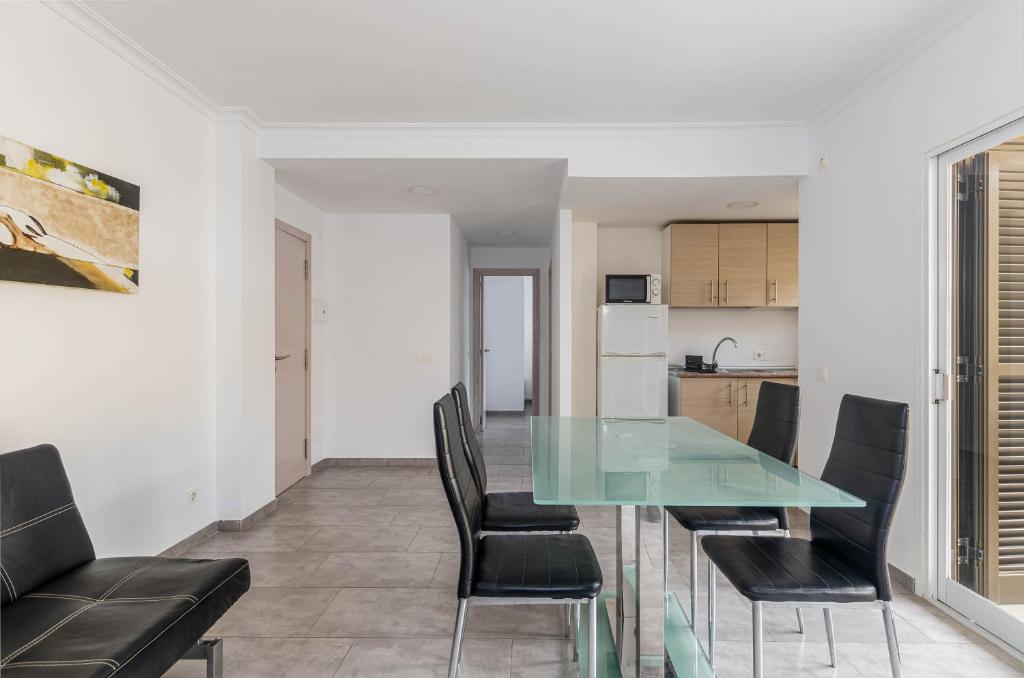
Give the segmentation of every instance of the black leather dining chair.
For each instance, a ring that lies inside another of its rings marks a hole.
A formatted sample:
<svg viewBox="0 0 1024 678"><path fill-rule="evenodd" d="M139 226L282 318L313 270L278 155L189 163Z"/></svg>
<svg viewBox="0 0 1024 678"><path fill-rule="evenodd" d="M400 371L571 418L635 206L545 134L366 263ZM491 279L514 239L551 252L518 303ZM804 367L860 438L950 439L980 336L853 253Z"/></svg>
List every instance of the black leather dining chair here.
<svg viewBox="0 0 1024 678"><path fill-rule="evenodd" d="M460 381L451 390L457 409L459 431L463 446L467 452L473 478L483 501L482 530L486 533L541 532L574 533L578 528L580 519L575 507L568 505L539 505L535 503L532 492L488 492L486 462L472 423L466 386ZM567 636L579 633L580 611L577 605L568 607L565 622ZM575 642L573 648L573 659L577 659Z"/></svg>
<svg viewBox="0 0 1024 678"><path fill-rule="evenodd" d="M460 543L460 571L457 590L458 608L449 666L449 678L457 676L468 609L470 605L546 604L570 605L586 603L588 607L588 677L597 677L597 599L602 587L602 576L597 557L588 539L579 534L500 534L482 535L484 498L479 491L470 469L469 457L457 432L458 422L455 403L451 394L447 394L434 404L434 430L438 465L444 490L458 530Z"/></svg>
<svg viewBox="0 0 1024 678"><path fill-rule="evenodd" d="M838 606L881 607L893 678L901 677L900 659L892 608L892 593L886 556L890 525L905 474L909 410L908 405L847 394L841 401L833 446L820 479L866 501L864 508L812 508L810 516L811 539L722 536L707 536L703 541L705 553L739 592L752 602L753 640L753 675L758 678L763 676L762 619L765 605L823 607L832 667L836 666L835 639L831 608Z"/></svg>
<svg viewBox="0 0 1024 678"><path fill-rule="evenodd" d="M699 541L706 535L737 533L753 536L789 536L789 525L786 509L781 507L762 508L752 507L668 507L666 511L690 532L690 599L691 621L695 626L697 578L697 558ZM799 390L797 386L772 382L762 382L759 391L755 418L746 444L787 464L791 464L796 450L799 416ZM713 663L716 603L716 569L714 563L709 561L708 576L708 608L709 660ZM800 633L805 630L799 607L796 611ZM667 553L667 526L664 533Z"/></svg>

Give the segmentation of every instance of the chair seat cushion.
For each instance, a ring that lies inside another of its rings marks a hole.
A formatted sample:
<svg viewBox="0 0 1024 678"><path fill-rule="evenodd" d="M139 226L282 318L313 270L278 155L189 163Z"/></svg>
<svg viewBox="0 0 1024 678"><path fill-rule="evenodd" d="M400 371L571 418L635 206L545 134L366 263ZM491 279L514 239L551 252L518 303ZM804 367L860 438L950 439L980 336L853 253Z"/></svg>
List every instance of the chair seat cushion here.
<svg viewBox="0 0 1024 678"><path fill-rule="evenodd" d="M808 540L778 537L755 537L720 535L703 537L702 544L704 550L720 571L741 594L751 600L775 602L816 602L820 603L869 602L877 600L877 591L867 576L830 548Z"/></svg>
<svg viewBox="0 0 1024 678"><path fill-rule="evenodd" d="M528 531L550 531L555 532L574 531L578 528L580 520L576 509L569 505L539 505L534 503L532 492L504 492L500 493L488 493L485 497L484 510L481 530L495 532Z"/></svg>
<svg viewBox="0 0 1024 678"><path fill-rule="evenodd" d="M480 539L475 579L470 595L488 597L522 597L583 599L596 597L601 591L602 576L597 557L588 539L581 535L489 535Z"/></svg>
<svg viewBox="0 0 1024 678"><path fill-rule="evenodd" d="M0 627L0 670L35 668L38 672L24 675L56 675L66 678L149 676L162 675L200 638L249 587L249 566L243 559L199 560L141 557L96 559L60 575L4 607Z"/></svg>
<svg viewBox="0 0 1024 678"><path fill-rule="evenodd" d="M777 510L762 508L739 507L735 508L725 507L720 508L710 507L667 507L667 511L686 529L692 531L711 531L776 530L780 529Z"/></svg>

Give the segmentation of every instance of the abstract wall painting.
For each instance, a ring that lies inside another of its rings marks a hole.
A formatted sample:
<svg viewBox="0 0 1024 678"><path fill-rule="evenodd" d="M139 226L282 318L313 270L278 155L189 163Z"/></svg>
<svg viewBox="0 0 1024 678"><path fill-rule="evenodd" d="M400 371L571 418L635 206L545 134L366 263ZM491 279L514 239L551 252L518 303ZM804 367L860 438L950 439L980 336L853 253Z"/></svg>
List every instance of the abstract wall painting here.
<svg viewBox="0 0 1024 678"><path fill-rule="evenodd" d="M139 217L140 187L0 135L0 280L66 286L135 294L139 287Z"/></svg>

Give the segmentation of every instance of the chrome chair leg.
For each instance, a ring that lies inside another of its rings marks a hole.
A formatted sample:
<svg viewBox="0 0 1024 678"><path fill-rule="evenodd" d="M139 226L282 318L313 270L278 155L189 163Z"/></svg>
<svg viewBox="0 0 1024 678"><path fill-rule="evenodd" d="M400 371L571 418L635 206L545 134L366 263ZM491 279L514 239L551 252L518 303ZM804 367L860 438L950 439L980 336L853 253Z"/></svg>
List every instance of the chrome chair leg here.
<svg viewBox="0 0 1024 678"><path fill-rule="evenodd" d="M708 558L708 656L709 664L714 668L714 663L716 615L716 568L713 561Z"/></svg>
<svg viewBox="0 0 1024 678"><path fill-rule="evenodd" d="M571 638L571 632L572 604L567 604L563 606L563 626L564 624L563 634L566 639Z"/></svg>
<svg viewBox="0 0 1024 678"><path fill-rule="evenodd" d="M695 532L691 532L690 555L690 623L692 628L696 629L696 620L695 616L697 604L697 564L698 542L698 534Z"/></svg>
<svg viewBox="0 0 1024 678"><path fill-rule="evenodd" d="M901 669L901 658L893 615L891 601L883 601L882 606L883 622L884 622L892 676L894 678L901 678L902 674Z"/></svg>
<svg viewBox="0 0 1024 678"><path fill-rule="evenodd" d="M760 601L752 601L753 650L753 678L763 678L763 603Z"/></svg>
<svg viewBox="0 0 1024 678"><path fill-rule="evenodd" d="M588 602L588 618L588 678L597 678L597 642L598 610L599 598L595 597Z"/></svg>
<svg viewBox="0 0 1024 678"><path fill-rule="evenodd" d="M580 629L580 603L574 603L572 606L572 634L573 642L572 647L573 657L573 661L578 663L579 659L578 649L578 645Z"/></svg>
<svg viewBox="0 0 1024 678"><path fill-rule="evenodd" d="M459 602L455 629L454 632L449 667L448 678L457 678L458 672L458 668L461 657L463 636L468 606L468 601L460 597Z"/></svg>
<svg viewBox="0 0 1024 678"><path fill-rule="evenodd" d="M829 648L831 666L834 668L837 666L837 661L835 645L835 637L834 626L830 608L824 608L824 617Z"/></svg>

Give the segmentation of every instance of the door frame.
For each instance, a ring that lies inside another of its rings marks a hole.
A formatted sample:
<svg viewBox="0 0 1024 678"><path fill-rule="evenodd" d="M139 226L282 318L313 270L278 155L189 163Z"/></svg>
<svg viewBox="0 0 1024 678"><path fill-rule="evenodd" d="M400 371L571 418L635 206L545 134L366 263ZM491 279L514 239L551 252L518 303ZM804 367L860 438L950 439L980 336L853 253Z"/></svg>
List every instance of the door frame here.
<svg viewBox="0 0 1024 678"><path fill-rule="evenodd" d="M280 219L275 219L275 229L294 237L303 242L305 247L305 314L304 331L305 341L304 355L305 393L305 477L311 476L312 460L311 423L311 368L312 361L311 338L311 322L312 318L311 303L312 260L311 253L312 237L310 233L295 227ZM275 450L275 486L276 484L276 448ZM277 395L275 382L275 404Z"/></svg>
<svg viewBox="0 0 1024 678"><path fill-rule="evenodd" d="M931 562L929 589L937 601L970 621L1008 651L1019 656L1022 649L1008 640L1018 636L1021 622L993 602L953 580L950 566L954 552L952 545L952 521L956 499L953 489L952 451L955 429L951 380L955 379L953 329L954 316L952 265L952 207L949 182L953 164L989 149L1024 132L1024 118L1019 118L981 133L964 142L942 150L931 158L930 172L934 217L931 223L934 247L931 251L933 275L931 300L931 349L934 353L933 373L945 384L935 386L932 454L933 460L930 478L934 494L930 503L934 511L934 539L929 557Z"/></svg>
<svg viewBox="0 0 1024 678"><path fill-rule="evenodd" d="M472 346L471 377L473 390L471 411L474 428L481 431L483 427L483 359L483 277L530 277L532 281L532 367L532 416L538 416L540 411L540 386L539 382L540 364L540 268L473 268L472 273L473 277Z"/></svg>

